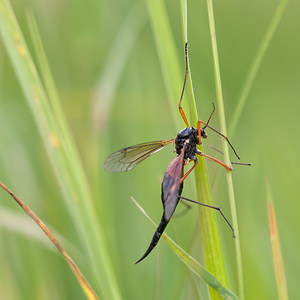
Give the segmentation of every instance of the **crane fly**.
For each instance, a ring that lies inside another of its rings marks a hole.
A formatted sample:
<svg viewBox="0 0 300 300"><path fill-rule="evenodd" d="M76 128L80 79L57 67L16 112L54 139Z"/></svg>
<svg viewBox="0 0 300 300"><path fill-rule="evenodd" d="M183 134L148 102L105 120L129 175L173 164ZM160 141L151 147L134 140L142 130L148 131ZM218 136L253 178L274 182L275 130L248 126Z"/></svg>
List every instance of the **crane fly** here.
<svg viewBox="0 0 300 300"><path fill-rule="evenodd" d="M175 144L175 151L177 155L169 164L165 172L162 184L162 189L161 198L163 206L163 214L159 225L154 234L151 242L145 253L135 264L146 258L156 245L170 220L180 200L189 201L207 207L218 210L231 229L234 237L234 229L224 215L219 207L212 206L189 199L181 196L183 188L183 182L195 167L198 162L197 155L202 156L218 163L231 172L232 167L215 158L205 154L196 147L202 144L202 139L206 139L207 135L204 129L208 128L223 137L227 142L233 151L236 157L240 159L227 137L209 125L212 116L216 108L213 103L213 110L206 123L200 120L197 123L197 128L190 127L185 114L181 105L187 79L188 73L187 43L185 46L185 63L186 67L183 87L178 107L181 115L187 127L181 130L177 135L175 139L164 140L144 143L139 144L122 149L110 155L104 162L104 169L109 172L123 172L131 170L138 164L153 154L161 150L169 144ZM184 167L190 162L194 162L193 166L184 174Z"/></svg>

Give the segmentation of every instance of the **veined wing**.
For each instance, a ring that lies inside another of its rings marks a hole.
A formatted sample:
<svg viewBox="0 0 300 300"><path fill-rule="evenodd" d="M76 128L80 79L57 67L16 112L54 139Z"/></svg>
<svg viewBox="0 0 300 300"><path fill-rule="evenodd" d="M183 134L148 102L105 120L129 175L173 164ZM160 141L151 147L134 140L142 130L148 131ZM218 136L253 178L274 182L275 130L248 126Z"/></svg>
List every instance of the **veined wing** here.
<svg viewBox="0 0 300 300"><path fill-rule="evenodd" d="M105 161L103 166L106 171L111 172L122 172L129 171L146 158L162 149L170 143L174 143L175 139L169 139L171 140L157 141L144 143L128 147L120 150L110 155Z"/></svg>

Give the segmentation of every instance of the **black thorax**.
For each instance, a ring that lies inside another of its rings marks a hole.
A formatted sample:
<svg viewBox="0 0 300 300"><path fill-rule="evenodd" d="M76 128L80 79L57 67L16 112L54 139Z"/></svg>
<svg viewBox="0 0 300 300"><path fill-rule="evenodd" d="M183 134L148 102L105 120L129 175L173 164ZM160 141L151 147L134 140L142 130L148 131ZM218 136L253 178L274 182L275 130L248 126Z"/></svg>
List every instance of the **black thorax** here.
<svg viewBox="0 0 300 300"><path fill-rule="evenodd" d="M185 144L185 151L184 160L190 159L193 160L197 160L194 158L196 158L195 154L199 152L199 151L196 146L199 144L198 131L196 128L192 127L188 127L184 129L183 129L178 133L176 138L175 141L175 150L178 155L180 155L183 147ZM201 136L202 138L206 138L206 134L204 130L204 129L201 128Z"/></svg>

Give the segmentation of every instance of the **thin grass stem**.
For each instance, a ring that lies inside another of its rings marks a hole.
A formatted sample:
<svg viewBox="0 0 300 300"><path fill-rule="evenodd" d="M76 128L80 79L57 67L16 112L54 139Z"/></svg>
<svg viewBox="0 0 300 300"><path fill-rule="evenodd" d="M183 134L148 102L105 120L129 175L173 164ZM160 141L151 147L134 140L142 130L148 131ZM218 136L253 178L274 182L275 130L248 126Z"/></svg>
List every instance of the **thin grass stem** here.
<svg viewBox="0 0 300 300"><path fill-rule="evenodd" d="M227 280L226 276L224 258L221 246L220 236L215 215L211 210L207 209L199 208L200 218L200 225L201 237L203 245L203 255L207 269L211 272L225 285L227 284ZM198 202L203 202L208 205L213 205L213 203L210 186L208 180L205 158L199 156L198 160L198 164L195 169L195 175L197 196ZM191 120L191 124L196 124L199 119L198 116L191 74L191 69L189 66L188 82L187 87ZM187 28L187 1L183 0L184 4L182 4L182 12L183 34L186 44L188 35ZM213 290L209 288L211 299L219 299L219 295ZM203 148L201 144L199 148L203 153Z"/></svg>
<svg viewBox="0 0 300 300"><path fill-rule="evenodd" d="M214 16L213 7L213 0L207 0L208 14L213 56L214 70L215 81L217 100L217 104L220 123L220 128L222 133L227 137L226 123L222 90L221 78L220 71L218 54L216 33ZM232 176L231 172L227 170L226 175L230 207L232 218L232 222L235 232L236 237L235 240L236 257L237 263L238 283L239 295L240 299L244 299L244 288L243 275L242 260L240 242L236 208L234 190ZM229 164L230 162L228 144L225 142L222 143L225 163Z"/></svg>

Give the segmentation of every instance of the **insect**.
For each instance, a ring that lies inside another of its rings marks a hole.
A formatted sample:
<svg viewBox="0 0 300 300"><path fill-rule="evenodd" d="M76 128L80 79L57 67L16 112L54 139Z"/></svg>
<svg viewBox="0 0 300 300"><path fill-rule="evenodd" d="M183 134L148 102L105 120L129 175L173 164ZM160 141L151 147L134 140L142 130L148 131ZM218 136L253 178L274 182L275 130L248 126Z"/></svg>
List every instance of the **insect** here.
<svg viewBox="0 0 300 300"><path fill-rule="evenodd" d="M183 87L178 107L181 115L187 127L181 130L177 135L175 139L157 141L139 144L122 149L110 155L104 162L104 169L109 172L123 172L131 170L138 164L153 154L161 150L169 144L175 144L175 151L177 155L168 166L165 172L162 184L162 189L161 198L163 206L163 214L159 225L154 234L151 242L145 253L135 264L140 262L145 259L157 244L160 238L171 218L180 200L186 200L207 207L218 210L231 229L234 237L234 229L222 212L220 208L197 202L181 196L183 188L183 182L196 166L198 162L197 155L202 156L218 163L231 172L232 167L217 159L201 152L196 145L201 145L202 139L206 139L207 135L204 129L208 128L223 137L229 145L238 159L240 159L227 137L210 126L209 123L216 107L213 104L213 110L206 123L200 120L197 123L197 128L190 127L185 114L181 105L187 79L188 73L187 43L185 46L185 63L186 67ZM194 162L193 166L184 174L184 167L190 162Z"/></svg>

